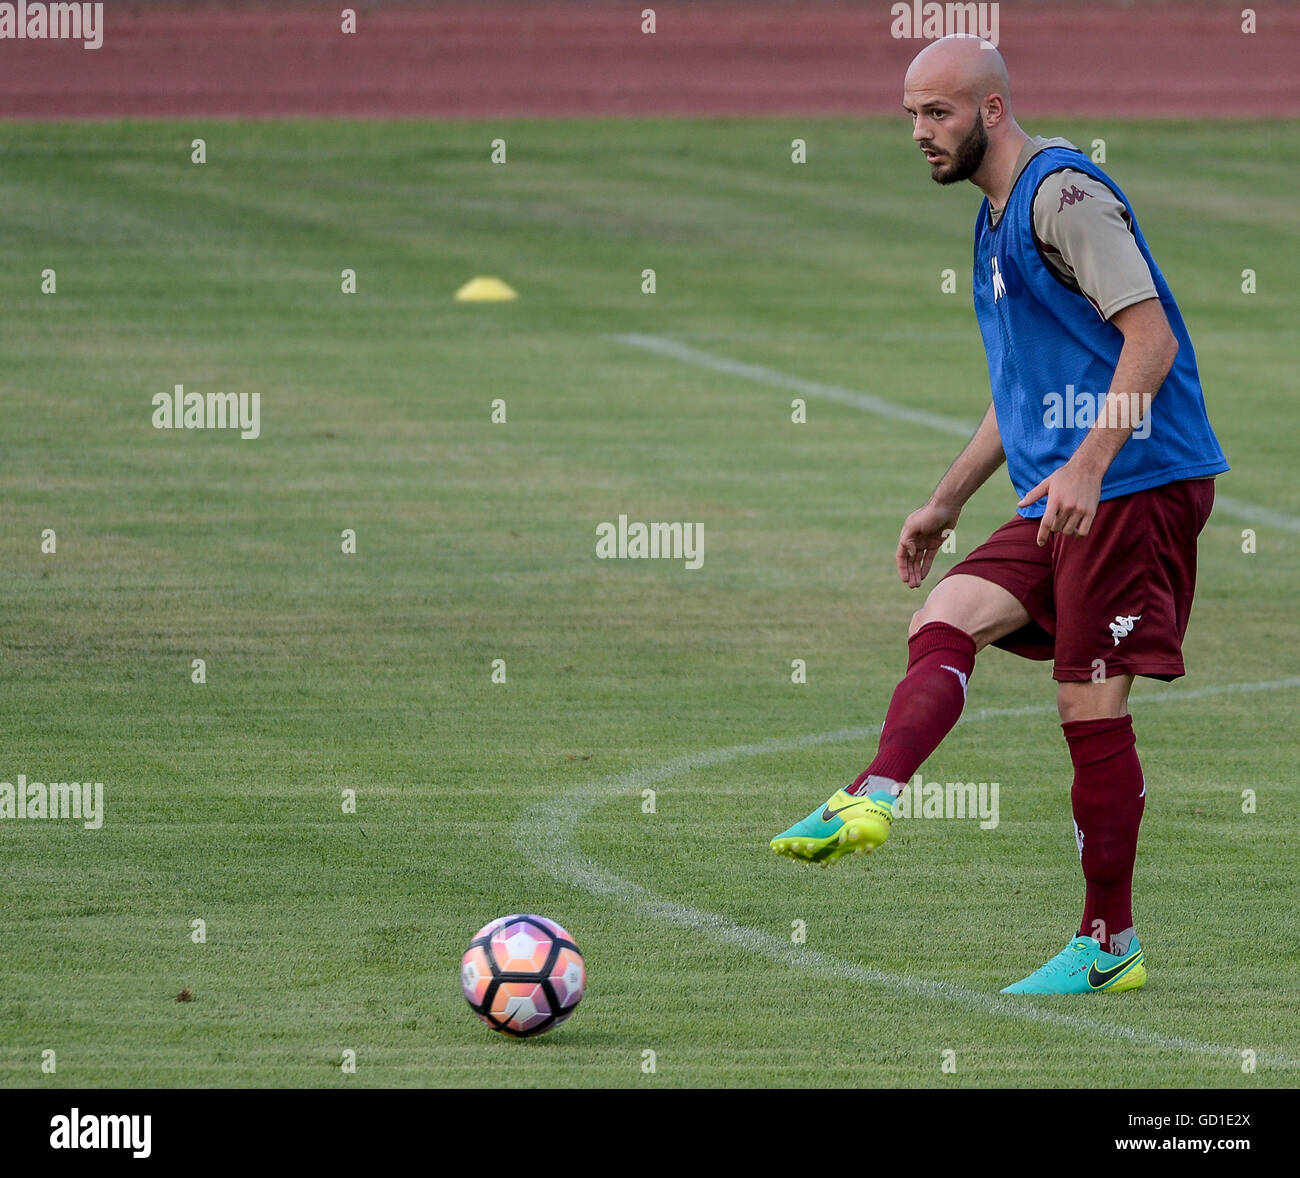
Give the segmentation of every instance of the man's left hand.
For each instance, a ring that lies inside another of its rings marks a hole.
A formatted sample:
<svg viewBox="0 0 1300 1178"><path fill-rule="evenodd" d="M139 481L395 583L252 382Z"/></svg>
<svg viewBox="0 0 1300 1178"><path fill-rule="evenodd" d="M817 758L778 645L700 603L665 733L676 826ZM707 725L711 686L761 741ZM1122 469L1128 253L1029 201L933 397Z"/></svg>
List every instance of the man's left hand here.
<svg viewBox="0 0 1300 1178"><path fill-rule="evenodd" d="M1038 546L1045 546L1053 531L1068 536L1084 536L1088 534L1099 503L1102 477L1076 465L1072 459L1043 480L1021 499L1018 506L1024 508L1046 495L1047 501L1037 537Z"/></svg>

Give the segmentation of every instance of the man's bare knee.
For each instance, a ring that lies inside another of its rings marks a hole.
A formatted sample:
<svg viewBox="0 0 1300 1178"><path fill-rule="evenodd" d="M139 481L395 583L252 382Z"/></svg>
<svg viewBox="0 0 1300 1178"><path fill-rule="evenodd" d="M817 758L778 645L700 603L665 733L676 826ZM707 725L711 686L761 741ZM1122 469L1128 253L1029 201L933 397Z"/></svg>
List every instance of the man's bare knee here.
<svg viewBox="0 0 1300 1178"><path fill-rule="evenodd" d="M945 608L947 603L942 596L936 599L936 595L939 587L937 585L925 603L913 613L909 626L908 633L909 638L925 625L935 622L940 622L965 631L961 611Z"/></svg>
<svg viewBox="0 0 1300 1178"><path fill-rule="evenodd" d="M1100 682L1062 682L1058 684L1058 712L1063 723L1087 720L1117 718L1128 714L1127 701L1133 679L1133 675L1117 675Z"/></svg>
<svg viewBox="0 0 1300 1178"><path fill-rule="evenodd" d="M960 574L946 579L934 587L923 606L914 613L909 629L909 638L923 626L932 622L943 622L967 633L975 643L977 651L1028 623L1029 617L1024 608L1009 591L993 583L973 576Z"/></svg>

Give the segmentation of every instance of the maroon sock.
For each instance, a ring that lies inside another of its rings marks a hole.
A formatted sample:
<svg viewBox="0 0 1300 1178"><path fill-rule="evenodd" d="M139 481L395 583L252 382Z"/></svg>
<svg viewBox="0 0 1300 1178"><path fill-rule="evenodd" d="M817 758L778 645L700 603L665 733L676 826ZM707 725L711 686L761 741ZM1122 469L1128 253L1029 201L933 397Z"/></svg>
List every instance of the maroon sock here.
<svg viewBox="0 0 1300 1178"><path fill-rule="evenodd" d="M973 639L964 631L942 622L928 622L910 637L908 671L893 693L874 760L847 790L857 794L871 776L881 776L905 784L956 724L965 703L967 680L973 671L976 651Z"/></svg>
<svg viewBox="0 0 1300 1178"><path fill-rule="evenodd" d="M1136 750L1136 743L1130 715L1121 717L1062 723L1074 767L1071 801L1086 889L1085 904L1079 935L1096 937L1108 952L1111 937L1132 927L1132 881L1140 823L1145 805L1145 782Z"/></svg>

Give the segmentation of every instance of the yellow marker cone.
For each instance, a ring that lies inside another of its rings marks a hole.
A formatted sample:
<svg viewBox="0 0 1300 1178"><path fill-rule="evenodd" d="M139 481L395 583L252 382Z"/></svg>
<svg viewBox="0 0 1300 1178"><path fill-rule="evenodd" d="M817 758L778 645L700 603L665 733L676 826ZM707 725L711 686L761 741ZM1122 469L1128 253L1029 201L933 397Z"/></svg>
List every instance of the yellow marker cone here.
<svg viewBox="0 0 1300 1178"><path fill-rule="evenodd" d="M456 301L487 302L508 301L518 298L517 293L510 287L499 279L494 277L476 277L460 288L455 295Z"/></svg>

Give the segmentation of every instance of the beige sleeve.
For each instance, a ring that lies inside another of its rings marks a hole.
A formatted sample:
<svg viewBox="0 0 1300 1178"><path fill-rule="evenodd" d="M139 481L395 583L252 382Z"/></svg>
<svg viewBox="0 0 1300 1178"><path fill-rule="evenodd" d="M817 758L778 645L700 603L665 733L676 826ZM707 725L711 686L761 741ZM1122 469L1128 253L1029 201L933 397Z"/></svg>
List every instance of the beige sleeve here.
<svg viewBox="0 0 1300 1178"><path fill-rule="evenodd" d="M1135 239L1126 207L1105 184L1079 171L1068 170L1048 175L1036 194L1033 210L1034 229L1048 264L1068 285L1076 286L1092 303L1102 317L1108 320L1122 308L1158 295L1149 269Z"/></svg>

